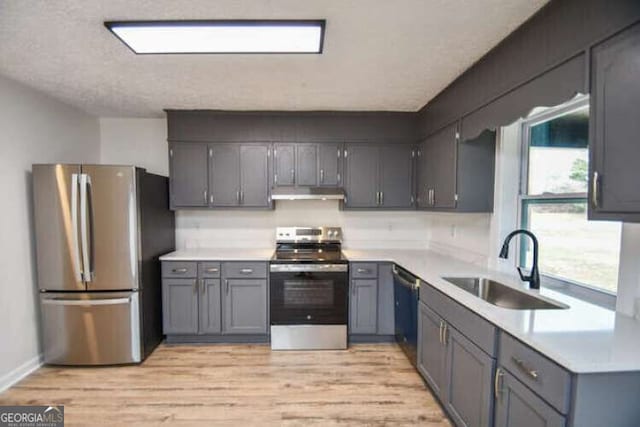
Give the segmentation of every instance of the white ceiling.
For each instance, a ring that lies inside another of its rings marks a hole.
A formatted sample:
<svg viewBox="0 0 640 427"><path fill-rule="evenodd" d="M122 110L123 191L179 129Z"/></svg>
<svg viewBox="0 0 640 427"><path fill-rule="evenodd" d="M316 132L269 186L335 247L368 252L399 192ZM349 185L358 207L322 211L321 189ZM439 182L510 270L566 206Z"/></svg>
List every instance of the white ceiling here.
<svg viewBox="0 0 640 427"><path fill-rule="evenodd" d="M415 111L541 7L547 0L251 0L64 0L0 0L0 72L98 116L159 117L164 109L293 110L376 110ZM327 19L323 55L164 55L136 56L103 26L105 20L210 19L297 19Z"/></svg>

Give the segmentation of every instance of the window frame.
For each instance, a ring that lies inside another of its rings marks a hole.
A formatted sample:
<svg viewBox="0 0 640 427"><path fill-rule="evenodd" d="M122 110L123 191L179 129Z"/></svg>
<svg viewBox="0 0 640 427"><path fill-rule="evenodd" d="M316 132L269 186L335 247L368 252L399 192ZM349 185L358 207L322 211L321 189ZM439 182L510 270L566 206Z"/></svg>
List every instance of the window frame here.
<svg viewBox="0 0 640 427"><path fill-rule="evenodd" d="M588 202L588 193L566 193L558 194L548 193L528 195L529 172L530 128L563 115L589 106L589 95L583 95L557 107L546 108L538 113L534 112L528 117L522 120L520 132L521 146L519 188L517 211L518 228L528 229L527 208L527 203L535 202L552 204L557 203ZM617 293L566 278L551 275L540 271L540 275L544 278L545 287L554 289L574 297L585 300L610 309L615 309ZM526 268L523 264L526 252L526 247L523 243L523 237L517 240L515 265Z"/></svg>

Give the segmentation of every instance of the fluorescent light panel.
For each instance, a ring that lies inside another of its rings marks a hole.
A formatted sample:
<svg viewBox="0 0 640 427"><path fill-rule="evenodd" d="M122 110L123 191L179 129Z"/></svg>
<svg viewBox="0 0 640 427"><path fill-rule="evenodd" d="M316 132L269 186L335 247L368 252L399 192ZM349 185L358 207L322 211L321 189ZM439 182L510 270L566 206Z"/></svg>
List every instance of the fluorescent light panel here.
<svg viewBox="0 0 640 427"><path fill-rule="evenodd" d="M309 21L252 21L236 20L234 21L195 21L105 22L105 26L133 51L137 54L233 53L322 53L325 20Z"/></svg>

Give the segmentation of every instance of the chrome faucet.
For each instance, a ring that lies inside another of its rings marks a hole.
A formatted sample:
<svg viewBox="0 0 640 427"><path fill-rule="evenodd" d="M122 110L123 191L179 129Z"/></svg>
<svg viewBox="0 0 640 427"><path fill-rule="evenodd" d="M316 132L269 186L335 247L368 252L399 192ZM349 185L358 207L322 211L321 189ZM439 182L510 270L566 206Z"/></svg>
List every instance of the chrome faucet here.
<svg viewBox="0 0 640 427"><path fill-rule="evenodd" d="M521 267L517 267L517 270L522 281L528 282L531 289L540 289L540 280L538 266L538 241L535 235L530 231L523 229L519 229L510 233L505 239L499 255L500 258L507 259L509 250L509 243L513 237L519 234L523 234L529 236L533 243L533 265L529 276L525 276L522 271Z"/></svg>

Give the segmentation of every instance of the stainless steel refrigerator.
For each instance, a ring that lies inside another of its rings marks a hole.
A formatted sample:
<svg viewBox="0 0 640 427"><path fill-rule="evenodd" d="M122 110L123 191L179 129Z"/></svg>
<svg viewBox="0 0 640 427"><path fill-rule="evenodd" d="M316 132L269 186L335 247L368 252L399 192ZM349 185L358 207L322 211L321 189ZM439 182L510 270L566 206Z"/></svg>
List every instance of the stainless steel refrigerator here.
<svg viewBox="0 0 640 427"><path fill-rule="evenodd" d="M83 165L77 164L51 164L32 166L37 265L37 279L39 288L44 358L46 363L69 365L105 365L141 362L162 339L161 321L161 285L159 255L175 249L174 215L169 209L167 178L147 173L144 169L128 166Z"/></svg>

